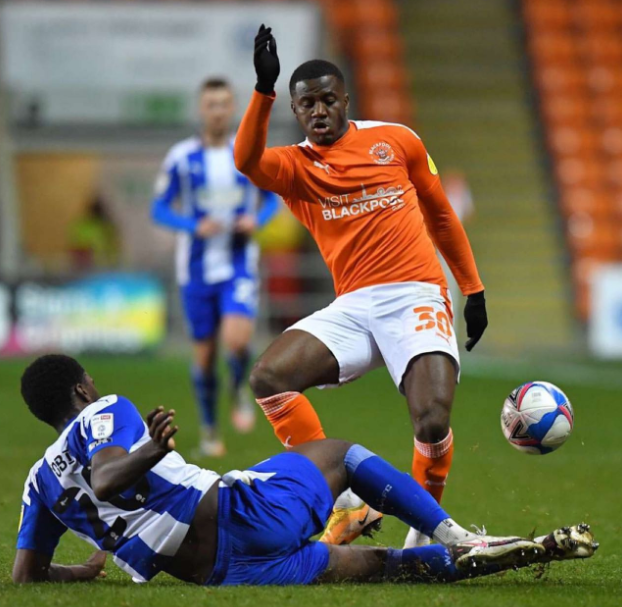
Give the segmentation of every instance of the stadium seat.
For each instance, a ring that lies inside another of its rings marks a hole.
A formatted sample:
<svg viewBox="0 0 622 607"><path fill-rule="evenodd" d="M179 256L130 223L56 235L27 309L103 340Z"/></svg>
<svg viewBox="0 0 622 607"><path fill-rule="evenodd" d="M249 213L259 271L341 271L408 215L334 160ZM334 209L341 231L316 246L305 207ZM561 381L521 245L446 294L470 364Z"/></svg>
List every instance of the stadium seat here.
<svg viewBox="0 0 622 607"><path fill-rule="evenodd" d="M598 65L587 71L587 83L590 90L595 94L614 94L619 97L622 96L622 64L617 65Z"/></svg>
<svg viewBox="0 0 622 607"><path fill-rule="evenodd" d="M606 171L605 169L606 178L606 182L613 188L622 187L622 157L618 157L609 161L606 165Z"/></svg>
<svg viewBox="0 0 622 607"><path fill-rule="evenodd" d="M567 219L567 236L571 252L579 257L588 256L610 256L614 258L618 255L622 247L622 240L620 230L615 224L608 219L603 220L594 218L587 214L574 214Z"/></svg>
<svg viewBox="0 0 622 607"><path fill-rule="evenodd" d="M542 62L547 65L566 65L576 63L577 59L577 48L572 38L569 34L560 32L534 32L529 38L528 44L534 57L537 62Z"/></svg>
<svg viewBox="0 0 622 607"><path fill-rule="evenodd" d="M542 96L541 101L541 109L546 123L551 126L568 125L580 126L586 124L591 118L591 105L586 96L570 94L558 94L550 93Z"/></svg>
<svg viewBox="0 0 622 607"><path fill-rule="evenodd" d="M616 67L622 65L622 38L617 34L608 34L604 32L595 32L594 34L580 37L577 44L580 57L585 61L594 65L606 66L609 65Z"/></svg>
<svg viewBox="0 0 622 607"><path fill-rule="evenodd" d="M547 64L543 65L538 65L535 70L535 79L538 86L546 93L572 93L587 92L588 88L588 79L585 71L575 66L561 66L557 64Z"/></svg>
<svg viewBox="0 0 622 607"><path fill-rule="evenodd" d="M352 55L354 60L360 64L363 64L371 60L377 60L382 59L392 61L401 61L403 54L403 43L401 39L384 30L378 30L370 29L368 30L358 30L352 34Z"/></svg>
<svg viewBox="0 0 622 607"><path fill-rule="evenodd" d="M584 2L568 3L569 10L572 22L577 28L601 32L614 30L622 24L622 11L619 4L604 2L599 2L596 0L589 0Z"/></svg>
<svg viewBox="0 0 622 607"><path fill-rule="evenodd" d="M395 29L398 25L398 15L396 7L393 1L389 0L350 0L352 13L351 18L357 23L357 27L366 28L370 27L381 29Z"/></svg>
<svg viewBox="0 0 622 607"><path fill-rule="evenodd" d="M617 126L622 124L622 97L617 95L607 94L594 96L592 103L591 111L594 122L606 125Z"/></svg>
<svg viewBox="0 0 622 607"><path fill-rule="evenodd" d="M387 91L380 95L374 94L374 90L370 90L367 94L362 90L358 100L359 114L362 119L373 119L407 124L412 124L412 106L408 97L402 94L400 90L395 89L392 91Z"/></svg>
<svg viewBox="0 0 622 607"><path fill-rule="evenodd" d="M589 158L592 153L600 148L600 139L598 133L589 128L568 126L563 126L555 128L548 128L548 143L551 151L556 157L561 158L570 156L575 157L580 156L584 158Z"/></svg>
<svg viewBox="0 0 622 607"><path fill-rule="evenodd" d="M544 2L539 0L525 3L524 13L530 27L536 30L543 30L550 31L568 28L572 22L571 17L571 13L567 5L563 0L559 2Z"/></svg>
<svg viewBox="0 0 622 607"><path fill-rule="evenodd" d="M602 188L587 188L577 187L571 188L561 189L560 203L560 207L565 217L568 218L574 215L588 215L595 219L605 219L614 214L613 206L609 194Z"/></svg>
<svg viewBox="0 0 622 607"><path fill-rule="evenodd" d="M358 66L356 75L357 85L366 89L370 89L374 87L387 88L397 88L409 85L409 77L407 72L403 65L388 61L381 60L371 62Z"/></svg>
<svg viewBox="0 0 622 607"><path fill-rule="evenodd" d="M568 157L559 159L555 166L555 174L560 187L588 187L593 188L598 187L606 182L605 179L606 172L603 163L591 157L586 158L582 157Z"/></svg>
<svg viewBox="0 0 622 607"><path fill-rule="evenodd" d="M615 158L622 158L622 125L619 126L609 126L600 131L599 136L600 149L606 154Z"/></svg>

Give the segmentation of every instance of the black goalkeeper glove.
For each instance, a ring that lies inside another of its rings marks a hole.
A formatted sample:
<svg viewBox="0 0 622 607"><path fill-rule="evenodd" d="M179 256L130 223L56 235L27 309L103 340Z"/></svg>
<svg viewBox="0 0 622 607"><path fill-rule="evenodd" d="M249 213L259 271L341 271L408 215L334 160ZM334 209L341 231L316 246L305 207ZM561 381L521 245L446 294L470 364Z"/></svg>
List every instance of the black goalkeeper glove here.
<svg viewBox="0 0 622 607"><path fill-rule="evenodd" d="M488 324L484 292L482 291L468 296L464 310L464 316L466 323L467 333L468 339L466 343L466 350L470 352L478 342L482 336Z"/></svg>
<svg viewBox="0 0 622 607"><path fill-rule="evenodd" d="M278 78L280 71L280 63L278 58L276 41L273 35L270 27L266 28L262 23L255 38L254 55L254 64L257 77L257 82L255 89L262 94L269 95L274 92L274 86Z"/></svg>

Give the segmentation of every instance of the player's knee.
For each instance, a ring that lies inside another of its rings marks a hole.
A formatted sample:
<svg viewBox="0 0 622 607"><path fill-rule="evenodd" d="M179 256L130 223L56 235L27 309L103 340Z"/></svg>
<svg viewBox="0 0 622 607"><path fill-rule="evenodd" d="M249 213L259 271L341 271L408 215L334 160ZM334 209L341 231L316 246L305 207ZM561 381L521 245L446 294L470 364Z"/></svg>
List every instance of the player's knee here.
<svg viewBox="0 0 622 607"><path fill-rule="evenodd" d="M450 428L450 406L443 402L432 401L428 406L418 411L413 420L415 428L415 435L419 441L432 443L439 442L447 436Z"/></svg>
<svg viewBox="0 0 622 607"><path fill-rule="evenodd" d="M248 342L244 340L237 338L232 338L223 340L225 349L230 355L236 357L240 357L244 356L248 354Z"/></svg>
<svg viewBox="0 0 622 607"><path fill-rule="evenodd" d="M256 398L264 398L292 390L292 387L288 384L286 375L280 371L278 367L269 361L261 359L253 366L249 379L249 383Z"/></svg>

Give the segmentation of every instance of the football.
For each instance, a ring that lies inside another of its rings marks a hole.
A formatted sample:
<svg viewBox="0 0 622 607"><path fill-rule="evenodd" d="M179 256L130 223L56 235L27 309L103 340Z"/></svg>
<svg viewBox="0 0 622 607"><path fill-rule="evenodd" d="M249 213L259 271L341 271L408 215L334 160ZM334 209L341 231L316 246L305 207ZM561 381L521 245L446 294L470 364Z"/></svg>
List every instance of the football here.
<svg viewBox="0 0 622 607"><path fill-rule="evenodd" d="M510 393L504 403L501 414L501 425L504 435L510 444L521 452L532 454L547 454L559 448L567 439L572 431L574 423L574 414L572 406L567 396L556 386L546 381L535 381L523 384Z"/></svg>

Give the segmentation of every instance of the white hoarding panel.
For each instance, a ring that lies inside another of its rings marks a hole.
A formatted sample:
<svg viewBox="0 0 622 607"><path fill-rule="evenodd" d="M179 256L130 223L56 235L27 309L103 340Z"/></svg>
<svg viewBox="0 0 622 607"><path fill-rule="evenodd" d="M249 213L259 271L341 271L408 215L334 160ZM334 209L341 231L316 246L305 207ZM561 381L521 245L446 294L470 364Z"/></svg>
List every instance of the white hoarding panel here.
<svg viewBox="0 0 622 607"><path fill-rule="evenodd" d="M591 352L597 356L605 358L622 358L622 264L608 264L600 267L593 276L591 288L591 309L589 321L589 341Z"/></svg>
<svg viewBox="0 0 622 607"><path fill-rule="evenodd" d="M2 77L14 100L14 117L22 120L35 112L37 120L47 123L91 121L95 122L186 121L193 118L197 86L207 76L226 76L239 91L242 108L254 85L253 48L254 37L261 23L270 24L278 38L281 72L276 91L285 96L290 73L303 61L318 56L319 18L316 6L311 3L221 3L192 4L44 3L6 3L0 10L0 37L2 41Z"/></svg>

